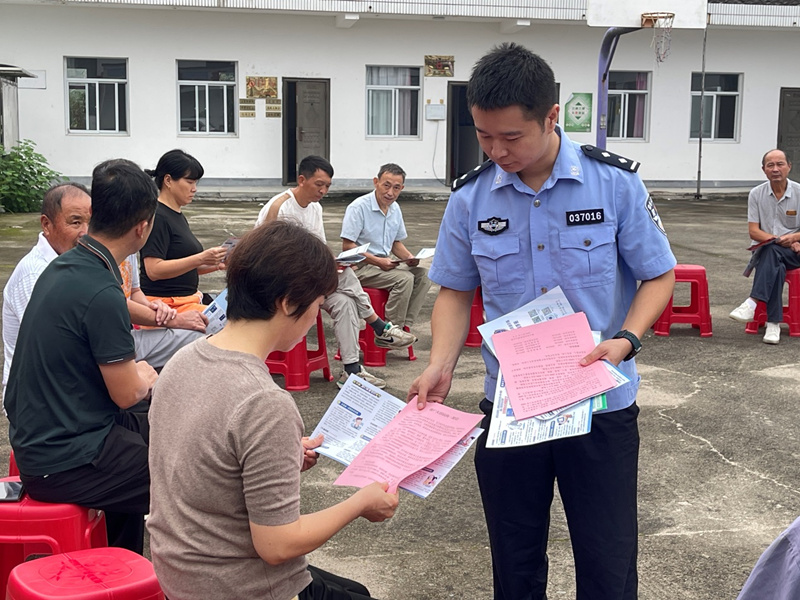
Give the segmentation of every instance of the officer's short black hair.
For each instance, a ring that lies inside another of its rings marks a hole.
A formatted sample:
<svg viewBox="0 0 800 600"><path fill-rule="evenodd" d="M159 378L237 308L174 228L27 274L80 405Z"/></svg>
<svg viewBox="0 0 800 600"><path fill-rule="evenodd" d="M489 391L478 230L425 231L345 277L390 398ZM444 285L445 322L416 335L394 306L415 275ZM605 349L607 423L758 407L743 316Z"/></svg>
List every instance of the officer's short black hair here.
<svg viewBox="0 0 800 600"><path fill-rule="evenodd" d="M89 225L89 234L102 234L113 239L121 238L142 221L150 222L154 217L157 204L158 190L152 178L134 163L124 159L113 159L97 165L93 172L91 190L92 214Z"/></svg>
<svg viewBox="0 0 800 600"><path fill-rule="evenodd" d="M504 43L495 47L476 63L467 86L467 103L470 108L475 107L485 111L501 109L517 105L521 107L527 119L543 121L557 100L554 72L542 58L516 43Z"/></svg>

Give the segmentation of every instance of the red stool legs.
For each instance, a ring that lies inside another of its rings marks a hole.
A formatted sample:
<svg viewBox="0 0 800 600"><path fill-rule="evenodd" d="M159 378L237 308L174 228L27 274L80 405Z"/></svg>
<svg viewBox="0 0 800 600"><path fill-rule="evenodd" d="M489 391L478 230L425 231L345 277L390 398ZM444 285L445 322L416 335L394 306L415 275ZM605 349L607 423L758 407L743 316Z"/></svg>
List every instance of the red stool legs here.
<svg viewBox="0 0 800 600"><path fill-rule="evenodd" d="M796 337L800 336L800 269L795 269L787 271L785 281L788 286L788 304L783 307L783 322L787 324L789 328L789 333L791 337ZM761 326L764 326L767 320L766 307L765 303L758 301L755 313L753 320L748 323L745 328L746 333L757 334Z"/></svg>
<svg viewBox="0 0 800 600"><path fill-rule="evenodd" d="M712 337L712 327L707 276L705 268L699 265L678 264L675 268L675 275L676 283L682 282L691 284L691 298L689 306L675 306L673 298L670 299L665 309L653 326L654 334L660 336L669 336L671 324L680 323L692 324L693 328L699 329L701 337Z"/></svg>
<svg viewBox="0 0 800 600"><path fill-rule="evenodd" d="M271 373L283 375L285 379L285 389L292 391L307 390L310 386L310 373L317 370L322 369L324 378L328 381L333 381L329 365L322 319L321 314L317 314L317 338L318 346L316 350L308 350L305 337L288 352L277 351L270 354L265 362Z"/></svg>
<svg viewBox="0 0 800 600"><path fill-rule="evenodd" d="M359 333L359 344L364 355L364 365L381 367L386 365L386 355L389 350L376 346L374 339L374 333L371 327L368 326ZM374 311L381 319L385 319L385 306L388 300L389 294L387 290L364 287L364 291L368 294ZM413 345L408 347L408 356L410 361L417 360L413 349ZM404 327L405 332L410 330L406 327Z"/></svg>
<svg viewBox="0 0 800 600"><path fill-rule="evenodd" d="M103 512L68 504L37 502L25 494L20 502L0 502L0 589L5 589L7 577L13 568L32 554L51 554L107 545L105 519ZM19 481L19 477L8 477L0 481Z"/></svg>

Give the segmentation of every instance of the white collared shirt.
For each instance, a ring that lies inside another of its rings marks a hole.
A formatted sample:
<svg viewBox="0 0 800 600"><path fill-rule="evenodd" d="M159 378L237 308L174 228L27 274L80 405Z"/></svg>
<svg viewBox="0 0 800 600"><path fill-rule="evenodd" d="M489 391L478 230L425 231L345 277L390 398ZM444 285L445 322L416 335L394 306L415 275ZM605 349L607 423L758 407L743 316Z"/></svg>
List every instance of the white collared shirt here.
<svg viewBox="0 0 800 600"><path fill-rule="evenodd" d="M19 262L12 273L3 291L2 334L4 349L4 363L2 384L4 397L18 334L21 322L36 282L43 271L58 255L40 231L37 244Z"/></svg>

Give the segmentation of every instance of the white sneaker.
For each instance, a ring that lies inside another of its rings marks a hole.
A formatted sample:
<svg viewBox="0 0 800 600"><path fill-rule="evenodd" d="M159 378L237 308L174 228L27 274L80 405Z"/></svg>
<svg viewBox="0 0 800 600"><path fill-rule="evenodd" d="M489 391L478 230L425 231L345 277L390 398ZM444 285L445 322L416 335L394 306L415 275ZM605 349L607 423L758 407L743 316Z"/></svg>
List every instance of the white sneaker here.
<svg viewBox="0 0 800 600"><path fill-rule="evenodd" d="M778 344L780 339L780 326L778 323L774 323L768 322L766 325L766 331L762 341L767 344Z"/></svg>
<svg viewBox="0 0 800 600"><path fill-rule="evenodd" d="M738 322L747 323L753 320L755 313L755 308L749 305L750 304L746 301L729 314L730 318Z"/></svg>
<svg viewBox="0 0 800 600"><path fill-rule="evenodd" d="M362 365L360 367L360 371L355 375L358 377L381 389L385 389L386 382L382 379L367 372ZM343 370L336 382L337 386L341 389L347 381L349 374Z"/></svg>
<svg viewBox="0 0 800 600"><path fill-rule="evenodd" d="M388 321L382 335L375 335L375 345L382 348L393 349L403 349L413 344L417 339L414 335L409 332L404 331L401 327L394 325Z"/></svg>

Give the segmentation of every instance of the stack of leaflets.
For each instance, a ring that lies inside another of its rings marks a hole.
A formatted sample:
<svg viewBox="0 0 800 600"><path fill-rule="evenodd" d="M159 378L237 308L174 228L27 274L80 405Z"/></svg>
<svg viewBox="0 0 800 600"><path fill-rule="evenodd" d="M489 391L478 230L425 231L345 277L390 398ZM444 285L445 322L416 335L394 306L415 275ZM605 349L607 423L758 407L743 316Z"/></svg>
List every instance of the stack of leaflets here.
<svg viewBox="0 0 800 600"><path fill-rule="evenodd" d="M338 485L363 487L373 482L389 482L389 493L394 493L399 487L423 498L427 497L458 462L484 430L477 426L484 415L461 412L441 404L429 403L420 411L414 399L407 404L399 399L351 374L310 437L324 434L323 444L315 451L348 466L334 483Z"/></svg>
<svg viewBox="0 0 800 600"><path fill-rule="evenodd" d="M599 332L591 332L584 313L575 313L559 286L517 310L478 327L486 345L500 363L492 417L486 447L506 447L531 445L555 439L585 434L591 430L592 413L607 407L604 392L629 382L628 377L609 362L600 361L582 368L578 361L593 349L600 340Z"/></svg>

